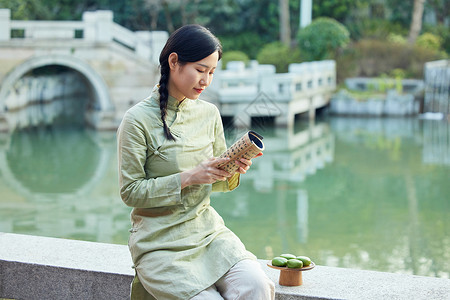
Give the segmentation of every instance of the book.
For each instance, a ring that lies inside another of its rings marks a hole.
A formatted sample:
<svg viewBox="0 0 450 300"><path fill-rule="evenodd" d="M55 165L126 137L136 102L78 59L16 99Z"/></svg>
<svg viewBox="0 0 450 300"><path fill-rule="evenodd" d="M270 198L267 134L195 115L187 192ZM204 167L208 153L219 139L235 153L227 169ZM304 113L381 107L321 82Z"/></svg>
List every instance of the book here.
<svg viewBox="0 0 450 300"><path fill-rule="evenodd" d="M262 142L263 137L259 134L251 130L247 132L231 146L222 154L221 154L219 158L223 158L227 157L230 158L230 161L220 164L218 168L226 171L232 174L240 167L235 163L235 159L244 158L250 160L258 154L262 152L265 148L263 141Z"/></svg>

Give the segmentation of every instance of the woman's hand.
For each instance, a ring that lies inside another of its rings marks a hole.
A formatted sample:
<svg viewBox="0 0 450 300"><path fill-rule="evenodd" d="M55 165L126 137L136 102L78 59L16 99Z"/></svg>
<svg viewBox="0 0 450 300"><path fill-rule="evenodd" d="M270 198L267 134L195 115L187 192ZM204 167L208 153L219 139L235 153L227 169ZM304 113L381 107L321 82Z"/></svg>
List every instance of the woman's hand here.
<svg viewBox="0 0 450 300"><path fill-rule="evenodd" d="M235 160L235 162L239 167L236 172L238 172L241 174L245 174L252 164L252 162L253 161L242 158L238 159L240 160ZM263 155L262 152L258 154L253 158L255 158Z"/></svg>
<svg viewBox="0 0 450 300"><path fill-rule="evenodd" d="M233 175L216 167L221 164L229 161L229 158L210 158L210 159L201 163L195 168L181 173L181 187L182 189L187 186L195 184L211 184L217 181L223 181L232 176Z"/></svg>

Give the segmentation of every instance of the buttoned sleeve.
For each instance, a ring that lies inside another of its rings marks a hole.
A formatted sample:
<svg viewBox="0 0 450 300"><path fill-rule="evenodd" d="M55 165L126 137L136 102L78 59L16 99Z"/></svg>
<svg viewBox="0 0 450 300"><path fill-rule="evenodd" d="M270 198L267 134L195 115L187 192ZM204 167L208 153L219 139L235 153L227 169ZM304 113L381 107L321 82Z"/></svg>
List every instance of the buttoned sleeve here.
<svg viewBox="0 0 450 300"><path fill-rule="evenodd" d="M218 110L216 107L216 120L215 124L214 133L215 138L213 146L213 153L214 157L219 157L227 149L222 121ZM219 181L215 182L212 186L212 192L226 192L231 191L235 189L239 186L240 180L240 173L236 172L233 176L224 181Z"/></svg>
<svg viewBox="0 0 450 300"><path fill-rule="evenodd" d="M151 178L151 174L146 174L145 169L145 165L147 157L147 141L144 126L135 119L132 113L127 112L122 121L117 133L118 147L118 159L119 177L120 195L125 204L132 207L145 208L151 208L178 205L182 203L181 196L181 178L179 173L155 178Z"/></svg>

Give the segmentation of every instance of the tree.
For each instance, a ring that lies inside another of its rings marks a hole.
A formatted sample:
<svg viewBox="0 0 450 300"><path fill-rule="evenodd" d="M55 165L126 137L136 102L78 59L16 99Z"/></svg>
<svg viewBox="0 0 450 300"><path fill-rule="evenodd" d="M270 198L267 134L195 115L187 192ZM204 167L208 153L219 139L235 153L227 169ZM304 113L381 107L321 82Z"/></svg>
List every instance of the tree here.
<svg viewBox="0 0 450 300"><path fill-rule="evenodd" d="M273 43L266 44L260 51L257 56L257 59L260 64L270 64L276 66L276 73L284 73L288 72L289 64L293 63L297 63L301 61L299 49L293 49L289 46L283 44L279 42L271 42Z"/></svg>
<svg viewBox="0 0 450 300"><path fill-rule="evenodd" d="M145 8L149 11L150 19L150 30L155 31L153 30L157 30L159 14L161 10L162 6L160 0L145 0Z"/></svg>
<svg viewBox="0 0 450 300"><path fill-rule="evenodd" d="M169 32L170 33L174 31L175 29L175 28L172 21L171 11L170 6L173 1L171 0L162 0L161 2L164 11L166 23L167 25L167 29Z"/></svg>
<svg viewBox="0 0 450 300"><path fill-rule="evenodd" d="M297 35L298 44L300 49L302 58L309 61L328 59L335 59L338 50L347 46L350 40L348 31L346 27L337 21L333 19L325 17L313 19L312 23L300 30Z"/></svg>
<svg viewBox="0 0 450 300"><path fill-rule="evenodd" d="M425 5L426 0L414 0L413 14L409 33L408 41L410 44L414 44L416 40L420 33L422 26L422 20L424 8L424 3Z"/></svg>
<svg viewBox="0 0 450 300"><path fill-rule="evenodd" d="M313 0L313 19L319 17L328 17L336 20L340 22L345 22L348 18L352 16L352 11L360 9L366 6L371 1L367 0Z"/></svg>
<svg viewBox="0 0 450 300"><path fill-rule="evenodd" d="M279 15L280 37L280 42L287 46L290 46L291 42L291 34L289 16L289 0L279 0Z"/></svg>

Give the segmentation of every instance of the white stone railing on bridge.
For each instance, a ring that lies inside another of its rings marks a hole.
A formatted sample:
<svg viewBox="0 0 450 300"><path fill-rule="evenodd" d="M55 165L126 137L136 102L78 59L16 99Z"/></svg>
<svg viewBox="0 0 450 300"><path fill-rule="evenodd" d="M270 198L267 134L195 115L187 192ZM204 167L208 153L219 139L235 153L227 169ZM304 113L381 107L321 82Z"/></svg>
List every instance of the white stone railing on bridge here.
<svg viewBox="0 0 450 300"><path fill-rule="evenodd" d="M8 41L17 39L32 40L62 40L66 39L75 40L75 39L90 42L97 42L102 43L115 42L124 46L133 51L140 56L158 63L159 54L168 37L167 31L138 31L134 32L118 24L113 21L113 12L105 10L101 11L84 12L81 21L29 21L11 20L11 14L9 9L0 9L0 42Z"/></svg>
<svg viewBox="0 0 450 300"><path fill-rule="evenodd" d="M281 102L288 102L300 97L310 97L315 94L328 93L334 91L336 87L336 72L335 61L331 60L320 61L297 63L289 65L289 73L275 73L275 66L258 64L258 61L252 61L247 69L244 63L239 61L229 62L226 70L219 71L217 82L213 85L213 89L217 89L221 103L240 101L253 101L261 91L274 101Z"/></svg>

